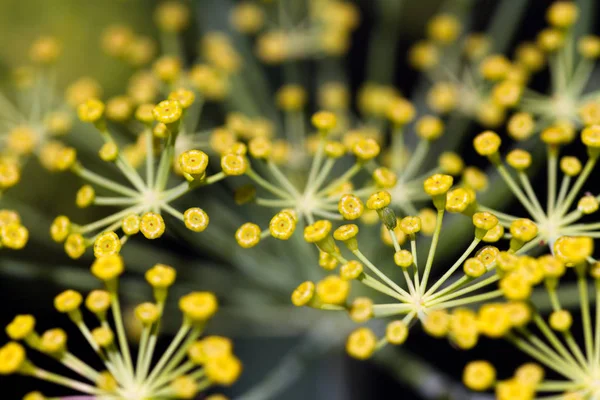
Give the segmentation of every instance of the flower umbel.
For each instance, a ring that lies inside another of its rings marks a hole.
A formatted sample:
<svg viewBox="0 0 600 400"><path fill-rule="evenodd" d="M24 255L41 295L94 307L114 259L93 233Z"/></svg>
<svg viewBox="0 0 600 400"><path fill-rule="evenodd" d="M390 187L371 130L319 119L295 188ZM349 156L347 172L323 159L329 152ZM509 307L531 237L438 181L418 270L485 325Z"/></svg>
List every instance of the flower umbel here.
<svg viewBox="0 0 600 400"><path fill-rule="evenodd" d="M182 213L170 204L192 190L226 178L225 171L207 176L208 156L200 150L189 150L181 154L178 159L179 169L186 179L182 183L169 188L169 178L175 166L175 142L180 131L185 129L186 123L181 121L186 115L186 109L192 105L195 96L192 91L181 89L171 93L170 98L154 106L148 104L140 105L136 114L142 129L139 141L129 153L120 150L108 128L104 103L93 99L81 104L78 110L80 119L94 123L105 143L100 152L101 158L114 165L125 178L130 186L112 180L85 168L79 161L72 159L67 167L74 173L89 183L78 192L77 203L81 208L92 205L118 207L119 210L100 220L84 225L76 225L64 216L58 217L52 225L52 237L59 242L65 241L65 249L72 258L79 258L92 243L96 257L117 253L130 236L140 232L148 239L158 239L165 231L164 213L182 221L190 230L198 232L205 230L210 219L202 209L194 207ZM137 167L145 159L145 175L138 172ZM155 129L162 125L162 136L156 137ZM95 191L103 191L111 194L107 196L97 195ZM120 228L124 235L120 238L115 233ZM156 123L153 134L152 122ZM183 99L184 104L174 98ZM156 157L159 150L161 157Z"/></svg>
<svg viewBox="0 0 600 400"><path fill-rule="evenodd" d="M60 385L80 393L94 396L99 399L130 400L143 400L151 398L178 399L192 399L200 392L215 385L232 385L241 372L241 362L232 354L232 345L228 338L216 336L200 338L207 322L217 310L217 300L211 292L194 292L182 297L178 303L183 316L183 322L175 337L154 365L153 362L168 290L175 280L175 269L160 263L146 272L146 279L154 290L154 302L141 303L135 310L135 317L143 326L137 358L133 359L124 329L118 292L118 279L124 268L120 255L112 255L97 259L92 267L92 273L105 284L105 289L92 291L85 300L79 292L68 290L58 295L54 300L55 307L60 313L68 316L101 359L106 370L100 372L68 350L66 333L61 329L51 329L41 334L37 334L35 317L28 315L17 316L6 328L7 334L13 341L0 348L0 373L4 375L16 373L30 376ZM71 378L42 369L27 358L24 345L49 356L77 374L79 378ZM91 329L84 320L81 307L84 302L87 309L96 316L98 327ZM113 319L107 317L110 309Z"/></svg>

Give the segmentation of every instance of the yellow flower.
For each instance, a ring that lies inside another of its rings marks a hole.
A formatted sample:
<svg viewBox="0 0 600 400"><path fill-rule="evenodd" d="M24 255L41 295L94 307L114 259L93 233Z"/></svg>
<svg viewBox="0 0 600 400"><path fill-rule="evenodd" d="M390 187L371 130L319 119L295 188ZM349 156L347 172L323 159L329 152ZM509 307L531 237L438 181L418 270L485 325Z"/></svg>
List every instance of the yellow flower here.
<svg viewBox="0 0 600 400"><path fill-rule="evenodd" d="M212 317L216 313L218 306L217 300L214 294L209 292L194 292L182 297L179 302L179 307L186 317L195 322L200 322L205 321Z"/></svg>
<svg viewBox="0 0 600 400"><path fill-rule="evenodd" d="M51 226L50 231L51 236L53 240L59 243L63 242L67 237L70 231L71 224L69 218L65 216L57 216L54 220Z"/></svg>
<svg viewBox="0 0 600 400"><path fill-rule="evenodd" d="M593 125L588 127L584 128L581 134L581 139L584 144L590 148L596 149L600 147L600 125Z"/></svg>
<svg viewBox="0 0 600 400"><path fill-rule="evenodd" d="M358 225L353 224L347 224L339 227L335 230L333 235L335 240L347 242L348 241L355 238L359 231Z"/></svg>
<svg viewBox="0 0 600 400"><path fill-rule="evenodd" d="M508 73L511 67L510 61L503 55L494 54L488 56L482 61L480 65L479 70L482 76L486 79L492 81L498 81L504 79Z"/></svg>
<svg viewBox="0 0 600 400"><path fill-rule="evenodd" d="M30 392L25 395L22 400L47 400L47 399L42 393L38 391L33 391L35 392Z"/></svg>
<svg viewBox="0 0 600 400"><path fill-rule="evenodd" d="M363 265L359 262L355 260L351 260L341 266L340 271L340 277L345 280L353 280L359 278L363 272Z"/></svg>
<svg viewBox="0 0 600 400"><path fill-rule="evenodd" d="M560 167L562 172L571 177L576 176L580 173L582 169L582 165L580 161L576 157L570 156L563 156L560 161Z"/></svg>
<svg viewBox="0 0 600 400"><path fill-rule="evenodd" d="M505 107L515 107L519 103L523 91L523 87L521 83L510 80L504 80L494 86L492 94L493 101L500 106Z"/></svg>
<svg viewBox="0 0 600 400"><path fill-rule="evenodd" d="M500 288L503 294L507 299L512 300L524 300L528 299L531 294L532 289L531 285L528 281L524 279L517 273L510 273L504 277L500 281Z"/></svg>
<svg viewBox="0 0 600 400"><path fill-rule="evenodd" d="M386 115L389 120L397 126L401 126L405 125L413 120L416 113L414 106L407 100L403 98L398 98L391 101L386 110Z"/></svg>
<svg viewBox="0 0 600 400"><path fill-rule="evenodd" d="M593 35L587 35L579 38L578 43L578 50L581 55L585 58L590 59L597 59L600 55L600 37Z"/></svg>
<svg viewBox="0 0 600 400"><path fill-rule="evenodd" d="M501 304L495 304L491 303L489 304L484 304L479 310L477 320L479 330L482 334L491 338L499 338L505 335L511 329L511 321L510 316L506 308Z"/></svg>
<svg viewBox="0 0 600 400"><path fill-rule="evenodd" d="M536 237L538 233L538 229L536 224L532 221L528 219L522 218L523 219L518 219L512 222L510 226L510 232L513 238L520 240L523 242L528 242L532 240Z"/></svg>
<svg viewBox="0 0 600 400"><path fill-rule="evenodd" d="M337 121L335 114L331 112L327 111L319 111L312 116L311 121L313 125L320 131L325 133L330 131L336 127Z"/></svg>
<svg viewBox="0 0 600 400"><path fill-rule="evenodd" d="M499 382L496 387L496 400L533 400L535 394L534 387L522 383L514 379L505 381Z"/></svg>
<svg viewBox="0 0 600 400"><path fill-rule="evenodd" d="M463 374L463 382L469 389L477 391L484 391L489 389L494 385L496 378L496 372L493 366L488 361L471 361L465 368Z"/></svg>
<svg viewBox="0 0 600 400"><path fill-rule="evenodd" d="M534 387L541 383L544 377L544 372L543 368L539 365L535 363L527 363L520 366L515 372L515 379L520 382L524 384L529 386Z"/></svg>
<svg viewBox="0 0 600 400"><path fill-rule="evenodd" d="M121 227L124 233L129 236L137 234L140 230L141 219L137 214L132 214L122 219Z"/></svg>
<svg viewBox="0 0 600 400"><path fill-rule="evenodd" d="M444 130L444 125L442 121L438 118L434 116L427 115L420 118L416 123L416 131L418 135L422 138L426 140L432 141L438 139L442 134Z"/></svg>
<svg viewBox="0 0 600 400"><path fill-rule="evenodd" d="M363 215L364 211L364 207L363 203L360 198L351 194L343 195L338 203L338 209L340 214L347 220L354 220L359 218Z"/></svg>
<svg viewBox="0 0 600 400"><path fill-rule="evenodd" d="M307 95L305 90L301 86L297 85L286 85L279 89L276 95L276 101L278 106L285 111L297 111L301 110L304 106L306 102Z"/></svg>
<svg viewBox="0 0 600 400"><path fill-rule="evenodd" d="M562 262L569 266L575 265L586 262L587 259L593 254L594 246L594 242L592 238L588 237L575 237L563 236L558 238L554 244L554 255Z"/></svg>
<svg viewBox="0 0 600 400"><path fill-rule="evenodd" d="M86 239L80 234L78 233L68 234L64 246L66 252L71 258L76 259L80 258L84 253L86 249Z"/></svg>
<svg viewBox="0 0 600 400"><path fill-rule="evenodd" d="M430 42L426 41L420 41L411 47L409 54L409 60L411 65L415 68L421 70L425 70L430 69L436 66L439 62L440 55L438 50L434 44Z"/></svg>
<svg viewBox="0 0 600 400"><path fill-rule="evenodd" d="M353 300L349 310L350 317L354 322L359 323L363 323L368 321L373 315L373 302L370 298L364 297L358 297Z"/></svg>
<svg viewBox="0 0 600 400"><path fill-rule="evenodd" d="M106 348L113 344L114 340L114 335L109 327L97 327L91 332L94 340L101 348Z"/></svg>
<svg viewBox="0 0 600 400"><path fill-rule="evenodd" d="M99 121L103 116L105 107L104 103L99 100L94 98L91 98L80 104L77 109L78 115L81 121L86 122L91 122L93 123Z"/></svg>
<svg viewBox="0 0 600 400"><path fill-rule="evenodd" d="M77 159L77 154L75 149L71 147L64 147L56 154L56 158L54 159L54 163L53 168L59 171L65 171L69 169L76 163Z"/></svg>
<svg viewBox="0 0 600 400"><path fill-rule="evenodd" d="M475 278L482 276L487 270L486 267L482 261L476 258L470 258L465 261L463 266L463 270L466 275L470 277Z"/></svg>
<svg viewBox="0 0 600 400"><path fill-rule="evenodd" d="M522 112L518 112L513 115L509 120L507 126L507 130L510 137L516 140L524 140L528 138L533 134L535 126L535 121L530 113Z"/></svg>
<svg viewBox="0 0 600 400"><path fill-rule="evenodd" d="M189 23L190 13L187 7L184 3L176 1L167 1L160 4L155 11L154 15L154 19L157 25L162 31L169 32L179 32L186 28Z"/></svg>
<svg viewBox="0 0 600 400"><path fill-rule="evenodd" d="M255 224L251 223L244 223L236 232L235 237L237 242L241 247L245 248L249 248L253 247L258 244L261 238L261 230L259 226Z"/></svg>
<svg viewBox="0 0 600 400"><path fill-rule="evenodd" d="M97 258L113 254L119 254L121 247L121 242L119 238L116 233L112 232L105 232L99 235L94 242L94 254Z"/></svg>
<svg viewBox="0 0 600 400"><path fill-rule="evenodd" d="M69 313L78 309L83 301L83 298L81 294L75 291L71 290L67 290L55 297L54 301L54 305L57 310L62 313Z"/></svg>
<svg viewBox="0 0 600 400"><path fill-rule="evenodd" d="M266 159L270 156L273 149L273 145L270 139L260 136L261 137L256 137L251 140L248 145L250 154L255 158L262 159Z"/></svg>
<svg viewBox="0 0 600 400"><path fill-rule="evenodd" d="M449 44L455 41L461 33L462 27L458 19L454 15L448 14L440 14L433 17L427 24L427 31L429 38L442 44Z"/></svg>
<svg viewBox="0 0 600 400"><path fill-rule="evenodd" d="M212 382L221 385L229 386L237 380L242 370L242 364L234 355L228 355L217 358L208 360L205 366L205 372L208 379Z"/></svg>
<svg viewBox="0 0 600 400"><path fill-rule="evenodd" d="M165 224L163 219L161 215L151 212L147 212L142 216L140 226L140 230L145 237L149 239L156 239L162 236L165 230Z"/></svg>
<svg viewBox="0 0 600 400"><path fill-rule="evenodd" d="M366 162L378 156L380 152L380 147L375 140L370 138L365 138L367 139L362 139L355 143L355 145L351 148L354 154L360 162Z"/></svg>
<svg viewBox="0 0 600 400"><path fill-rule="evenodd" d="M579 12L577 5L575 3L568 1L556 1L549 7L546 14L546 18L549 24L553 25L555 27L563 29L571 26L577 21Z"/></svg>
<svg viewBox="0 0 600 400"><path fill-rule="evenodd" d="M346 350L351 357L362 360L367 359L374 353L377 343L377 339L374 333L368 328L362 327L351 333L346 342Z"/></svg>
<svg viewBox="0 0 600 400"><path fill-rule="evenodd" d="M388 342L395 345L399 345L405 342L408 336L408 326L402 320L396 320L389 323L386 327L386 338Z"/></svg>
<svg viewBox="0 0 600 400"><path fill-rule="evenodd" d="M152 303L147 302L139 305L134 309L134 314L137 320L141 322L145 326L149 326L156 322L159 318L161 314L160 315L160 310L157 305Z"/></svg>
<svg viewBox="0 0 600 400"><path fill-rule="evenodd" d="M453 177L449 175L439 174L435 174L427 178L424 182L424 189L427 194L431 196L436 196L441 195L447 193L450 189L453 183Z"/></svg>
<svg viewBox="0 0 600 400"><path fill-rule="evenodd" d="M171 390L175 395L179 399L193 399L197 394L199 390L198 384L196 382L193 377L183 375L174 379L169 385Z"/></svg>
<svg viewBox="0 0 600 400"><path fill-rule="evenodd" d="M232 355L232 349L233 347L231 341L227 338L219 336L208 336L192 344L188 350L188 356L192 362L198 365L204 365L208 360L217 359L226 356Z"/></svg>
<svg viewBox="0 0 600 400"><path fill-rule="evenodd" d="M448 333L450 324L450 317L445 310L432 310L427 316L423 323L423 327L426 333L434 337L438 338L443 337Z"/></svg>
<svg viewBox="0 0 600 400"><path fill-rule="evenodd" d="M110 306L110 295L107 291L101 290L94 290L87 295L85 302L86 308L95 314L99 315L103 315L107 311Z"/></svg>
<svg viewBox="0 0 600 400"><path fill-rule="evenodd" d="M315 292L315 286L313 282L309 281L305 281L296 288L293 292L291 298L292 303L296 306L299 307L303 306L309 303L313 299Z"/></svg>
<svg viewBox="0 0 600 400"><path fill-rule="evenodd" d="M199 150L190 150L183 153L179 156L179 164L182 172L194 176L202 177L205 172L208 165L208 156L203 152Z"/></svg>
<svg viewBox="0 0 600 400"><path fill-rule="evenodd" d="M515 149L508 153L506 160L509 165L519 171L526 170L531 165L532 159L531 154L524 150L519 149Z"/></svg>
<svg viewBox="0 0 600 400"><path fill-rule="evenodd" d="M135 118L141 122L150 125L154 120L153 110L156 105L149 103L143 103L145 104L140 104L137 108L135 112Z"/></svg>
<svg viewBox="0 0 600 400"><path fill-rule="evenodd" d="M552 312L549 319L550 326L555 330L561 332L567 332L571 328L572 322L572 318L571 313L567 310L557 310Z"/></svg>
<svg viewBox="0 0 600 400"><path fill-rule="evenodd" d="M183 112L181 104L176 100L164 100L154 107L153 112L154 119L165 124L171 124L177 122L181 117Z"/></svg>
<svg viewBox="0 0 600 400"><path fill-rule="evenodd" d="M421 219L419 217L407 216L402 219L400 223L400 228L405 234L409 235L413 235L421 231L422 225Z"/></svg>
<svg viewBox="0 0 600 400"><path fill-rule="evenodd" d="M478 212L473 215L472 220L475 227L482 230L487 231L495 227L498 223L498 219L492 214L488 212Z"/></svg>
<svg viewBox="0 0 600 400"><path fill-rule="evenodd" d="M119 149L116 143L112 141L111 141L104 144L99 151L99 157L104 161L108 162L112 162L116 160L119 154Z"/></svg>
<svg viewBox="0 0 600 400"><path fill-rule="evenodd" d="M537 36L536 41L537 45L543 50L549 53L553 52L559 49L564 45L565 37L563 32L557 29L548 28L539 32Z"/></svg>
<svg viewBox="0 0 600 400"><path fill-rule="evenodd" d="M60 355L66 350L67 340L67 335L65 331L59 328L58 328L48 330L42 334L39 347L42 352L53 355Z"/></svg>
<svg viewBox="0 0 600 400"><path fill-rule="evenodd" d="M598 200L592 195L586 195L580 199L577 206L577 209L585 215L594 213L598 210L599 206Z"/></svg>
<svg viewBox="0 0 600 400"><path fill-rule="evenodd" d="M247 34L255 34L261 29L264 24L265 16L261 7L257 4L250 2L240 2L236 4L231 13L230 18L231 23L239 32Z"/></svg>
<svg viewBox="0 0 600 400"><path fill-rule="evenodd" d="M447 192L446 199L446 205L445 207L448 212L456 213L460 213L465 211L470 204L474 201L474 193L464 188L457 188Z"/></svg>
<svg viewBox="0 0 600 400"><path fill-rule="evenodd" d="M396 185L397 181L397 176L394 172L387 168L383 167L379 167L373 172L372 176L375 182L379 187L386 188L392 188Z"/></svg>
<svg viewBox="0 0 600 400"><path fill-rule="evenodd" d="M91 270L92 274L97 278L103 281L110 281L119 277L123 273L124 269L124 265L122 257L117 254L112 254L97 258L92 265Z"/></svg>
<svg viewBox="0 0 600 400"><path fill-rule="evenodd" d="M15 185L19 182L20 178L20 169L16 162L12 162L7 160L0 160L0 189L5 189L11 187Z"/></svg>
<svg viewBox="0 0 600 400"><path fill-rule="evenodd" d="M0 227L0 244L8 248L16 250L21 249L25 246L28 240L29 236L29 231L23 226L18 223L10 223Z"/></svg>
<svg viewBox="0 0 600 400"><path fill-rule="evenodd" d="M491 131L485 131L478 135L477 135L473 142L475 150L477 151L477 153L483 156L490 156L497 153L501 143L501 139L495 132Z"/></svg>
<svg viewBox="0 0 600 400"><path fill-rule="evenodd" d="M380 191L371 195L367 201L366 205L368 209L373 210L380 210L388 206L391 202L391 195L386 191Z"/></svg>
<svg viewBox="0 0 600 400"><path fill-rule="evenodd" d="M269 230L272 236L278 239L282 240L286 240L290 238L294 232L296 227L296 220L294 216L288 212L283 211L276 214L271 220L269 226Z"/></svg>
<svg viewBox="0 0 600 400"><path fill-rule="evenodd" d="M305 240L309 243L316 243L322 241L327 238L332 228L331 222L326 220L318 220L314 224L306 226L304 230L304 236Z"/></svg>
<svg viewBox="0 0 600 400"><path fill-rule="evenodd" d="M55 38L51 36L42 36L35 40L29 50L29 56L32 61L37 64L50 64L56 61L56 59L60 56L61 50L61 45L59 41Z"/></svg>
<svg viewBox="0 0 600 400"><path fill-rule="evenodd" d="M350 290L350 286L348 282L335 275L330 275L316 284L316 293L319 299L322 302L326 304L332 304L339 305L345 303Z"/></svg>
<svg viewBox="0 0 600 400"><path fill-rule="evenodd" d="M504 234L504 228L500 223L493 228L485 233L486 234L482 237L482 241L488 243L493 243L498 241L503 238Z"/></svg>
<svg viewBox="0 0 600 400"><path fill-rule="evenodd" d="M461 157L457 154L453 152L443 152L439 158L438 163L442 171L446 174L455 176L461 173L464 167L464 163Z"/></svg>
<svg viewBox="0 0 600 400"><path fill-rule="evenodd" d="M12 321L5 329L8 336L13 340L21 340L27 338L30 334L34 332L36 322L35 318L31 315L17 315Z"/></svg>
<svg viewBox="0 0 600 400"><path fill-rule="evenodd" d="M412 253L410 251L403 249L404 250L397 251L394 255L394 260L395 264L403 268L407 268L413 265L413 261L414 261Z"/></svg>
<svg viewBox="0 0 600 400"><path fill-rule="evenodd" d="M170 266L162 264L157 264L147 271L145 275L146 281L154 288L158 288L165 289L171 286L174 282L176 277L176 273L175 269Z"/></svg>
<svg viewBox="0 0 600 400"><path fill-rule="evenodd" d="M169 93L168 99L178 101L181 107L185 109L189 108L193 103L195 99L194 92L190 90L182 88L176 90Z"/></svg>
<svg viewBox="0 0 600 400"><path fill-rule="evenodd" d="M249 164L247 158L243 155L230 153L225 155L221 159L221 166L224 173L229 176L237 176L242 175L249 169Z"/></svg>
<svg viewBox="0 0 600 400"><path fill-rule="evenodd" d="M106 105L106 117L110 120L117 122L125 122L129 120L133 114L133 110L134 106L131 99L126 96L117 96L109 99Z"/></svg>
<svg viewBox="0 0 600 400"><path fill-rule="evenodd" d="M0 350L0 375L9 375L18 372L24 365L26 361L26 357L25 350L21 345L15 342L10 342L2 347Z"/></svg>
<svg viewBox="0 0 600 400"><path fill-rule="evenodd" d="M24 155L31 154L35 148L38 142L37 133L33 129L28 126L17 126L10 131L6 137L5 140L6 147L19 155Z"/></svg>
<svg viewBox="0 0 600 400"><path fill-rule="evenodd" d="M177 57L171 56L163 56L154 62L152 69L157 78L166 83L171 83L175 81L179 78L181 71L181 61ZM174 123L181 115L181 106L178 104L179 111L174 111L175 106L168 110L166 114L168 116L176 117ZM161 122L168 123L156 118L156 113L153 112L155 119ZM178 103L176 100L168 100L169 102Z"/></svg>
<svg viewBox="0 0 600 400"><path fill-rule="evenodd" d="M205 230L208 226L209 222L209 217L205 211L197 207L193 207L186 210L183 215L184 219L185 226L189 229L195 232L201 232Z"/></svg>

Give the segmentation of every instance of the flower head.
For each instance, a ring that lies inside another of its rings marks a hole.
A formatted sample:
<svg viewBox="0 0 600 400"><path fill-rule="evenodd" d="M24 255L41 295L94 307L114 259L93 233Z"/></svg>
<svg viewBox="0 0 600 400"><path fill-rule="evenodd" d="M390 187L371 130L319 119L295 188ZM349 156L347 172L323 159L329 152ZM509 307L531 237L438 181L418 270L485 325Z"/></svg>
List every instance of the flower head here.
<svg viewBox="0 0 600 400"><path fill-rule="evenodd" d="M236 381L242 370L241 362L233 354L231 342L225 338L213 336L200 339L206 322L217 310L216 296L208 292L195 292L181 298L180 305L184 318L178 334L154 366L152 362L155 351L154 341L158 339L157 329L164 311L166 296L157 295L156 288L167 290L173 284L175 277L174 268L158 264L147 272L146 277L155 290L155 302L142 304L136 308L135 316L143 325L142 337L135 365L125 332L118 295L110 281L116 280L123 267L120 263L118 271L113 268L115 264L104 259L101 264L95 263L91 271L106 283L108 291L97 290L90 293L85 302L87 308L94 313L99 320L99 326L91 329L82 317L80 307L83 301L82 295L69 289L55 298L55 306L58 311L68 315L103 362L105 370L97 370L70 352L67 346L67 333L59 328L51 329L38 336L34 317L27 315L19 315L5 328L13 341L0 348L0 374L4 375L17 373L52 382L86 395L127 400L159 397L167 399L191 398L201 391L215 385L231 385ZM79 375L78 380L43 371L27 358L24 345L49 355ZM43 398L39 392L32 392L24 398ZM113 319L108 318L107 311L110 307Z"/></svg>

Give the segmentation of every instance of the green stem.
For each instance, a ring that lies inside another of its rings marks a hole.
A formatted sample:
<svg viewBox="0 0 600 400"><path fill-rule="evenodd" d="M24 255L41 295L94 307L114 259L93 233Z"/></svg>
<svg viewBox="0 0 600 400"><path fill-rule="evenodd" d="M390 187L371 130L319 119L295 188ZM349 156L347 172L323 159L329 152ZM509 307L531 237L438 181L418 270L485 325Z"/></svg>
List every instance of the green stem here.
<svg viewBox="0 0 600 400"><path fill-rule="evenodd" d="M423 294L427 289L427 284L428 280L431 270L434 259L435 254L438 243L442 225L444 213L445 209L440 209L437 214L436 225L434 233L430 247L425 269L423 275L421 287L421 293Z"/></svg>

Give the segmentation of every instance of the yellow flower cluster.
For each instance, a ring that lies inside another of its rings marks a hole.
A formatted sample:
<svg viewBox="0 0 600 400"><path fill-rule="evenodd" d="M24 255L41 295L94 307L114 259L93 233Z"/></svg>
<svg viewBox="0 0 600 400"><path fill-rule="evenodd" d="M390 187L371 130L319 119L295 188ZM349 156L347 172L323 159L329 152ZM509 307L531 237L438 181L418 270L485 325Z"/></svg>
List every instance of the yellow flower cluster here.
<svg viewBox="0 0 600 400"><path fill-rule="evenodd" d="M518 112L509 119L509 133L516 139L520 140L528 137L536 131L541 131L552 126L573 125L577 126L598 124L600 105L597 100L597 91L589 91L588 86L595 63L600 55L600 37L596 35L575 35L573 30L578 21L579 9L575 3L564 1L556 1L547 9L546 18L549 26L538 33L535 43L526 43L520 46L516 53L517 60L524 65L529 65L532 72L542 69L547 57L549 71L552 77L549 93L543 94L527 88L517 106Z"/></svg>
<svg viewBox="0 0 600 400"><path fill-rule="evenodd" d="M529 219L524 221L515 216L485 207L485 203L477 206L479 210L492 212L498 217L502 226L510 229L510 236L516 241L526 241L535 240L548 244L551 248L559 236L583 236L596 239L600 235L598 222L581 222L584 218L597 212L599 205L600 197L589 193L581 193L585 185L589 183L598 159L600 144L600 125L590 125L581 130L581 142L586 146L588 158L584 163L576 157L567 155L560 157L561 148L575 139L575 126L551 126L542 131L541 137L546 146L547 160L547 185L546 206L541 205L542 200L536 192L528 174L533 158L531 153L523 149L513 149L502 159L500 148L502 143L500 136L493 131L486 131L476 136L473 142L476 152L490 160L503 180L524 208ZM559 168L563 176L559 183ZM576 209L571 209L577 200Z"/></svg>
<svg viewBox="0 0 600 400"><path fill-rule="evenodd" d="M7 209L0 209L0 248L5 248L17 250L23 248L27 243L29 236L29 231L21 223L21 217L16 211Z"/></svg>
<svg viewBox="0 0 600 400"><path fill-rule="evenodd" d="M54 37L42 36L31 44L29 55L30 65L17 68L14 72L14 80L16 91L15 102L9 94L0 93L0 119L2 123L0 130L0 194L20 181L22 168L29 158L33 156L37 157L41 165L51 171L61 170L63 152L68 149L60 139L71 131L77 98L74 89L76 82L69 86L64 94L59 94L56 82L56 63L62 51L60 42Z"/></svg>
<svg viewBox="0 0 600 400"><path fill-rule="evenodd" d="M346 311L354 322L364 323L373 318L404 316L389 323L381 340L370 328L362 327L352 333L347 340L347 351L351 356L361 359L367 358L387 344L401 344L406 340L410 326L419 319L425 331L435 337L446 337L458 347L466 349L475 346L481 334L496 338L510 328L509 318L504 325L499 325L495 316L505 312L505 306L492 303L484 305L478 315L464 306L501 298L508 292L521 303L510 304L512 308L524 307L533 285L539 282L540 276L536 275L538 265L535 259L523 255L523 266L505 269L506 261L516 259L538 243L531 241L535 236L512 239L506 252L486 243L496 243L504 237L504 229L494 214L477 210L477 204L469 190L459 186L454 188L451 175L435 174L423 181L424 191L430 196L437 211L434 215L433 235L425 262L418 260L417 234L425 227L425 221L417 216L408 216L398 220L391 208L392 196L386 191L375 192L367 199L366 208L377 213L394 249L393 258L394 264L401 269L405 283L400 283L389 277L380 266L374 264L359 248L359 227L354 224L343 225L334 230L330 221L320 220L306 227L304 234L306 241L317 244L321 252L321 266L332 271L339 265L339 274L331 275L316 283L309 281L303 283L292 293L292 303L297 306L305 306L325 310ZM442 230L442 221L447 212L459 212L471 217L474 231L471 243L461 256L448 268L436 265L435 257ZM365 206L357 196L346 195L339 201L340 213L348 220L363 212ZM392 298L394 302L380 304L377 296L349 298L354 281ZM334 241L342 242L354 258L347 259ZM511 226L511 230L518 230L527 220L518 220ZM438 272L440 277L432 283L428 281Z"/></svg>
<svg viewBox="0 0 600 400"><path fill-rule="evenodd" d="M598 338L598 315L594 327L590 306L589 284L592 280L597 295L600 290L600 265L592 256L594 248L592 239L586 237L560 236L553 246L553 255L544 255L536 259L528 256L510 256L497 263L503 274L500 285L508 302L484 305L477 315L488 314L485 321L478 320L477 329L493 338L503 338L534 360L519 367L512 378L498 381L493 365L486 361L473 361L466 366L463 377L464 382L471 390L482 391L494 388L498 399L505 400L514 399L531 400L544 393L551 398L574 399L594 398L599 394L595 379L600 352L600 342ZM562 279L570 270L574 272L577 282L581 315L581 329L574 327L575 322L573 316L557 293ZM525 301L532 286L542 284L550 300L551 312L546 317L535 301ZM563 378L560 380L546 380L544 366ZM575 332L583 330L583 341L578 345ZM497 307L495 312L485 311L491 307ZM596 308L600 307L600 300L596 297ZM536 330L529 329L528 325L534 325Z"/></svg>
<svg viewBox="0 0 600 400"><path fill-rule="evenodd" d="M256 44L255 53L260 60L267 64L277 64L305 58L321 56L338 57L346 54L350 45L350 36L360 23L360 17L358 9L352 2L344 0L336 0L324 2L307 2L307 12L305 18L299 18L291 6L287 4L254 0L245 0L237 3L230 13L230 23L238 32L256 37ZM276 19L267 24L267 16L273 14L277 15Z"/></svg>
<svg viewBox="0 0 600 400"><path fill-rule="evenodd" d="M91 267L91 273L105 284L103 289L92 291L85 299L78 291L66 290L54 298L54 306L58 312L67 316L74 323L90 346L102 361L105 370L97 370L69 350L67 343L67 333L61 328L50 329L40 334L36 329L36 318L31 315L18 315L6 327L6 333L12 341L0 348L0 374L6 375L18 373L57 384L76 392L100 398L129 399L161 398L168 399L192 399L200 392L216 385L228 386L236 381L241 372L241 363L232 352L232 342L225 337L211 336L200 338L207 322L217 311L217 300L211 292L193 292L179 299L179 307L183 317L183 322L177 334L155 364L153 360L159 338L159 328L165 307L168 290L175 280L176 272L172 267L158 264L146 272L146 279L154 293L154 302L145 302L135 308L136 321L143 326L137 358L133 358L125 332L118 292L119 277L124 271L123 260L117 254L98 258ZM70 378L38 367L27 357L26 346L42 353L57 361L76 374L79 378ZM96 328L92 328L83 320L82 305L95 316L98 324ZM40 392L31 392L24 399L46 399Z"/></svg>
<svg viewBox="0 0 600 400"><path fill-rule="evenodd" d="M192 112L196 93L190 90L178 89L171 92L166 99L157 104L128 105L127 120L119 121L109 117L109 111L112 99L106 104L96 99L89 99L78 106L78 114L81 121L93 123L105 142L98 154L104 161L113 165L125 177L128 186L87 169L74 157L70 160L67 168L88 183L79 190L76 197L77 207L84 208L92 205L116 207L120 209L105 218L83 225L73 224L67 216L57 216L51 227L51 237L58 243L64 242L65 251L71 258L80 258L88 247L93 246L95 257L118 253L129 237L141 232L148 239L160 238L165 232L163 212L182 221L187 228L195 232L205 231L209 223L209 217L201 208L193 207L182 213L169 204L194 189L217 182L234 173L226 162L227 156L222 157L223 172L208 176L208 156L202 151L193 149L184 152L175 160L176 143L179 132L186 130L186 117ZM121 123L131 120L139 124L140 137L132 152L121 151L110 129L110 123ZM177 170L185 177L184 181L173 187L168 186L176 162L179 166ZM145 163L145 175L140 174L137 168L141 163ZM96 191L109 192L109 196L96 195ZM120 237L114 232L120 229L124 234ZM122 107L132 100L123 100Z"/></svg>

